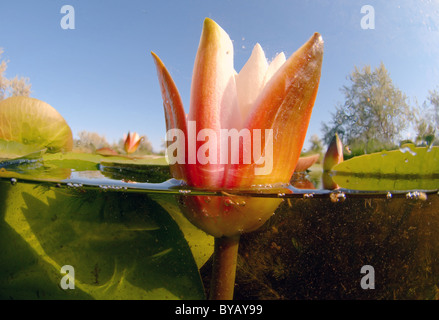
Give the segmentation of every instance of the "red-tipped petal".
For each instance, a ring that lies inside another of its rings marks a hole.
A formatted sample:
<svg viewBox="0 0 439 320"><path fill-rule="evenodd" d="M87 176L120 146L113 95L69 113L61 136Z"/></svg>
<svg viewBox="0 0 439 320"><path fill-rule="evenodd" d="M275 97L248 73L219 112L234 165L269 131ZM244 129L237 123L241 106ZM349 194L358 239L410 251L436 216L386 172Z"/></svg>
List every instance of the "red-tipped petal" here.
<svg viewBox="0 0 439 320"><path fill-rule="evenodd" d="M176 129L180 129L187 137L187 131L186 116L178 90L172 78L161 60L155 53L151 52L157 69L157 73L161 89L167 130ZM171 164L171 173L174 178L187 181L188 177L186 164L187 162L187 152L185 152L185 164L179 163ZM187 150L187 143L186 139L181 143L185 143L177 150ZM172 144L172 141L168 141L168 145Z"/></svg>
<svg viewBox="0 0 439 320"><path fill-rule="evenodd" d="M263 151L265 144L264 129L273 129L273 153L272 158L273 164L272 171L266 175L254 175L256 165L236 165L227 172L227 187L245 186L280 183L288 183L294 171L302 149L318 88L320 78L323 55L323 41L319 33L315 33L300 49L296 51L272 77L256 102L245 126L253 133L255 129L262 129L262 138L261 145Z"/></svg>

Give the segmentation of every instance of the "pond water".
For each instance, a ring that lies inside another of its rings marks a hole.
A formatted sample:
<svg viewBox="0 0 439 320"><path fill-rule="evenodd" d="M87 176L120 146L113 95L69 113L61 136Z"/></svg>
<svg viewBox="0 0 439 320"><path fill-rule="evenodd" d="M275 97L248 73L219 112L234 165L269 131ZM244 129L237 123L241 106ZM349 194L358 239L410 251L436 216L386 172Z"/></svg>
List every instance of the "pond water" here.
<svg viewBox="0 0 439 320"><path fill-rule="evenodd" d="M180 214L178 204L182 197L204 196L225 197L224 193L187 189L179 181L171 180L166 166L146 167L101 165L98 170L77 171L66 168L46 169L35 162L3 166L0 170L0 297L8 299L83 298L202 299L209 286L213 239L191 225ZM235 293L236 299L439 299L439 196L437 190L386 190L366 191L345 189L331 190L322 189L318 177L295 173L291 185L239 193L246 198L261 197L283 199L270 219L259 230L241 235ZM75 290L62 289L60 267L65 265L73 266L75 270Z"/></svg>

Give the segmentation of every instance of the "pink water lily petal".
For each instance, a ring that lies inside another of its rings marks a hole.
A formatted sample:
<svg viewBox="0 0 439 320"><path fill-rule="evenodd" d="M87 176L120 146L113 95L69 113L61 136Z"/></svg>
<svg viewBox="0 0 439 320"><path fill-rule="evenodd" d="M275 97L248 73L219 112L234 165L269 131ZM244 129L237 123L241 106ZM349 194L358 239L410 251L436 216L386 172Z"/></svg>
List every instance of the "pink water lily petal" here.
<svg viewBox="0 0 439 320"><path fill-rule="evenodd" d="M306 43L289 58L273 76L266 86L256 102L252 112L246 120L245 128L249 128L251 132L258 129L263 131L267 129L273 129L273 138L272 171L266 175L255 175L256 161L250 165L246 165L241 162L237 165L233 165L227 172L225 186L230 188L265 184L288 183L294 171L302 149L318 88L320 77L323 54L323 41L319 33L315 33ZM265 136L262 131L260 145L265 149Z"/></svg>
<svg viewBox="0 0 439 320"><path fill-rule="evenodd" d="M188 182L194 186L221 186L224 174L225 165L220 163L220 144L218 140L220 136L220 130L240 126L242 122L237 111L237 100L235 78L236 73L233 66L233 45L227 33L211 19L206 17L196 57L193 71L188 122L194 121L196 126L195 135L201 140L196 143L196 154L189 152L189 161L193 160L199 163L193 168L196 172L197 180ZM204 164L198 162L201 157L209 157L211 161ZM193 141L190 129L188 139Z"/></svg>
<svg viewBox="0 0 439 320"><path fill-rule="evenodd" d="M187 130L186 117L180 95L174 82L168 71L158 56L152 52L152 54L156 67L161 90L167 130L178 129L182 131L185 137L187 135ZM184 163L179 163L171 164L171 173L174 178L187 181L190 175L191 167L187 166L187 153L184 154ZM185 139L180 146L180 150L187 150L187 141Z"/></svg>

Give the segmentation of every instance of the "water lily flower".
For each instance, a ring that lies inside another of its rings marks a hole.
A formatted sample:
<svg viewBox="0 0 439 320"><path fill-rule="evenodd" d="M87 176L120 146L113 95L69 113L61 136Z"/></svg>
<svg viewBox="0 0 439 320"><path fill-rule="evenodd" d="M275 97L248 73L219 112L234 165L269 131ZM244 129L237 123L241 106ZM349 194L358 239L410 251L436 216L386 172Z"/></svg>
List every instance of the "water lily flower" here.
<svg viewBox="0 0 439 320"><path fill-rule="evenodd" d="M332 139L325 154L323 161L323 171L322 180L324 188L330 190L338 189L339 187L333 180L330 174L330 170L338 164L344 161L343 149L343 145L337 133Z"/></svg>
<svg viewBox="0 0 439 320"><path fill-rule="evenodd" d="M174 81L158 56L152 53L157 69L164 105L167 130L168 154L174 160L170 162L172 177L183 180L191 187L221 191L223 196L183 196L180 200L181 209L187 218L196 226L215 237L215 243L210 293L210 299L233 299L233 293L239 239L241 232L250 232L260 227L274 212L282 199L249 197L232 194L228 190L254 189L255 187L288 184L298 161L305 137L317 91L320 78L323 50L323 40L317 32L297 51L287 60L282 52L269 65L260 44L255 45L250 58L239 73L235 71L233 63L233 45L227 33L211 19L206 18L204 24L193 70L189 112L186 116L181 99ZM231 142L236 148L228 148L230 136Z"/></svg>
<svg viewBox="0 0 439 320"><path fill-rule="evenodd" d="M213 20L206 17L193 70L189 112L186 116L177 87L163 63L156 54L152 53L157 69L163 99L167 130L177 130L187 139L177 142L185 153L181 160L171 164L171 171L174 178L183 180L191 187L226 191L284 184L288 184L298 161L306 133L319 84L323 53L323 40L317 32L287 60L283 53L279 54L269 64L260 45L256 44L249 59L239 73L235 71L233 63L233 44L227 33ZM249 198L231 195L222 197L187 196L183 208L190 221L215 237L231 236L257 229L270 217L282 200ZM220 137L224 129L250 132L251 146L245 145L244 138L239 140L240 151L238 155L229 150L225 161L221 161L222 140L213 138ZM254 152L255 148L261 150L259 158L254 158L249 162L244 162L245 152ZM254 174L262 167L261 160L270 161L268 174ZM191 158L191 147L197 156L202 155L214 161L203 161ZM229 161L235 156L239 156L239 161ZM168 141L168 147L177 141ZM195 146L191 146L191 141L195 141Z"/></svg>
<svg viewBox="0 0 439 320"><path fill-rule="evenodd" d="M128 155L136 151L139 146L142 139L136 132L132 133L128 132L128 135L124 135L124 149Z"/></svg>
<svg viewBox="0 0 439 320"><path fill-rule="evenodd" d="M332 139L325 154L323 162L323 170L325 171L329 171L336 165L342 162L343 162L344 158L343 151L343 146L342 142L337 133L336 133Z"/></svg>

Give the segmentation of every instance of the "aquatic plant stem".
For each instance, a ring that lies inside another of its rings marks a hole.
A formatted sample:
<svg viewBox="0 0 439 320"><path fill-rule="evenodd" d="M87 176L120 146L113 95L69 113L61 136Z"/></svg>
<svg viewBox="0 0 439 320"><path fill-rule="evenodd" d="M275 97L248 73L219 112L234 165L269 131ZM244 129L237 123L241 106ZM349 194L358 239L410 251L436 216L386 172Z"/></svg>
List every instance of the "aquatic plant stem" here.
<svg viewBox="0 0 439 320"><path fill-rule="evenodd" d="M210 289L209 300L233 300L238 251L240 236L238 235L233 237L227 237L215 238L212 275Z"/></svg>

